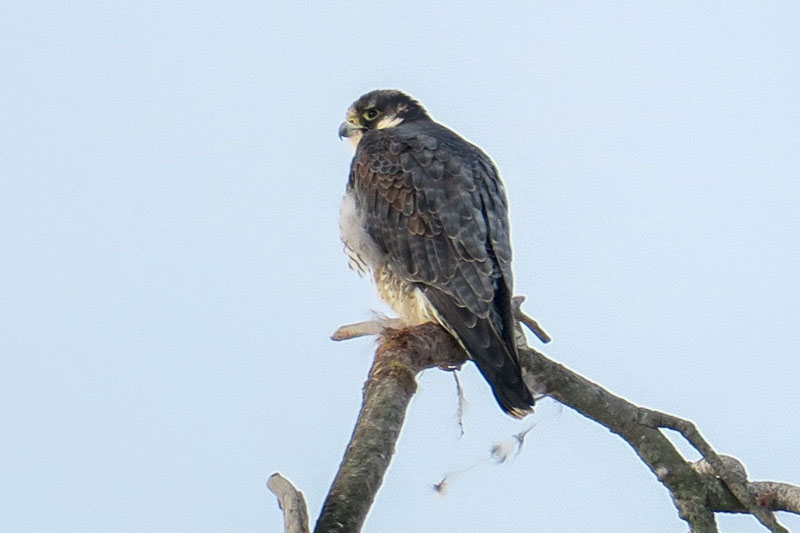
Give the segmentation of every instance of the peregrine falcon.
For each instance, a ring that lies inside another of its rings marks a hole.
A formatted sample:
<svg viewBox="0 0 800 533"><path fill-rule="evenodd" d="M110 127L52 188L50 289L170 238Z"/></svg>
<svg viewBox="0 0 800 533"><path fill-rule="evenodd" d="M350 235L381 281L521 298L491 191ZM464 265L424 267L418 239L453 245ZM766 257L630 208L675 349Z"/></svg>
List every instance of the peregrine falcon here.
<svg viewBox="0 0 800 533"><path fill-rule="evenodd" d="M490 158L479 148L433 120L420 103L398 90L375 90L354 101L339 129L339 137L347 137L355 151L340 214L341 235L352 268L372 276L379 294L409 326L433 321L443 326L458 340L490 385L503 411L519 419L532 411L534 401L522 378L515 338L515 322L511 306L512 288L511 255L506 195L497 170Z"/></svg>

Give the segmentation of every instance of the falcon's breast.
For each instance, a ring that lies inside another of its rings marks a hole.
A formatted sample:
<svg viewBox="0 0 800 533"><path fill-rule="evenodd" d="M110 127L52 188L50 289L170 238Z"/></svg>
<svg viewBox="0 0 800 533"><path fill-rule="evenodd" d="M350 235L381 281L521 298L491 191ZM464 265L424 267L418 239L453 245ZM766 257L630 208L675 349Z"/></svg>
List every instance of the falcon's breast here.
<svg viewBox="0 0 800 533"><path fill-rule="evenodd" d="M348 259L349 266L363 276L371 276L379 295L409 326L433 321L441 324L433 307L420 289L397 275L389 263L389 256L371 237L365 226L366 215L358 210L356 196L349 190L342 200L340 208L340 234Z"/></svg>

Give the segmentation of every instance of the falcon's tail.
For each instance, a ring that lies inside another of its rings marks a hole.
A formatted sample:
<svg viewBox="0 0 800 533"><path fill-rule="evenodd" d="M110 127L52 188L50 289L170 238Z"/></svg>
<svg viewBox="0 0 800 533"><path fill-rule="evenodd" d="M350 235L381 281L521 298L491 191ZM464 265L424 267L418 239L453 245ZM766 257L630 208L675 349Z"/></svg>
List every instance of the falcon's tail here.
<svg viewBox="0 0 800 533"><path fill-rule="evenodd" d="M497 346L493 343L486 349L495 352L490 354L471 347L468 352L490 385L495 397L503 410L511 416L521 419L533 411L534 400L522 378L520 367L515 358L509 353L505 344L501 342ZM496 366L497 350L503 352L503 361L501 366Z"/></svg>
<svg viewBox="0 0 800 533"><path fill-rule="evenodd" d="M514 418L522 418L533 411L534 400L523 380L518 360L513 331L502 336L490 319L479 318L463 307L458 306L452 297L440 291L428 289L426 295L433 305L444 326L453 334L475 363L491 387L495 397L503 410Z"/></svg>

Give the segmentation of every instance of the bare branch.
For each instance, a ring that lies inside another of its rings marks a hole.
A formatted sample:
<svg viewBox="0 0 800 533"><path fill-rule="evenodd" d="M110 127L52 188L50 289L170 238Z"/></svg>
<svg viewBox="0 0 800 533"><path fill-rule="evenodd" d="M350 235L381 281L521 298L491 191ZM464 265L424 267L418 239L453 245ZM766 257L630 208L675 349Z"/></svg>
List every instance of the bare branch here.
<svg viewBox="0 0 800 533"><path fill-rule="evenodd" d="M796 514L800 514L800 487L785 483L762 481L750 483L751 490L755 493L758 503L774 511L784 511Z"/></svg>
<svg viewBox="0 0 800 533"><path fill-rule="evenodd" d="M267 486L272 493L277 497L279 506L283 512L284 516L284 533L309 533L309 521L308 517L307 506L302 493L288 480L278 473L273 473L267 481Z"/></svg>
<svg viewBox="0 0 800 533"><path fill-rule="evenodd" d="M552 339L549 335L539 324L536 320L526 314L521 310L521 306L525 299L525 296L516 296L512 298L512 307L515 315L518 320L529 328L534 335L543 343L549 343Z"/></svg>
<svg viewBox="0 0 800 533"><path fill-rule="evenodd" d="M332 335L331 339L337 341L341 341L364 336L380 334L385 328L401 328L404 322L400 319L379 318L373 320L340 326Z"/></svg>
<svg viewBox="0 0 800 533"><path fill-rule="evenodd" d="M770 511L781 510L798 513L800 509L800 488L787 484L768 482L747 482L745 469L733 458L718 455L699 433L691 422L634 405L528 347L518 326L520 360L524 379L534 393L547 395L606 427L624 439L669 491L680 516L687 522L694 533L718 532L714 512L746 512L753 515L768 529L775 532L786 532ZM384 330L364 391L364 400L355 430L316 527L316 532L359 531L389 464L408 404L416 388L415 376L422 369L433 366L451 369L462 365L467 356L454 339L440 326L429 323L402 330ZM662 432L662 427L679 431L705 458L694 465L684 459ZM515 311L520 321L535 331L539 324L524 315L519 308L522 300L515 297ZM350 328L350 333L364 329L360 324Z"/></svg>
<svg viewBox="0 0 800 533"><path fill-rule="evenodd" d="M365 386L362 406L357 423L344 457L325 502L315 529L315 533L346 532L359 532L394 452L394 447L404 420L406 409L416 389L416 374L425 368L436 366L447 368L457 367L465 361L466 355L453 338L437 325L429 323L406 330L384 330Z"/></svg>
<svg viewBox="0 0 800 533"><path fill-rule="evenodd" d="M785 483L762 481L749 482L743 465L734 457L723 455L718 455L725 469L739 480L747 483L747 490L754 496L756 503L760 506L773 511L784 511L800 515L800 487ZM736 499L730 491L722 491L709 494L710 501L709 505L719 512L734 512L739 513L747 511L738 499ZM716 471L707 460L704 458L692 464L692 468L703 475L717 476Z"/></svg>
<svg viewBox="0 0 800 533"><path fill-rule="evenodd" d="M699 432L693 423L665 413L640 408L642 422L651 427L660 427L672 429L681 433L704 458L713 470L744 508L749 513L756 517L766 528L776 533L788 533L786 529L781 526L770 510L758 504L754 495L749 491L744 467L738 461L731 457L727 457L727 461L723 461L722 457L717 454Z"/></svg>
<svg viewBox="0 0 800 533"><path fill-rule="evenodd" d="M519 350L523 371L531 374L534 382L549 396L603 425L620 436L628 443L662 483L669 489L681 517L689 523L693 532L717 532L717 527L713 511L707 508L705 497L704 478L691 469L669 440L659 431L639 423L638 407L610 393L598 385L554 362L530 348Z"/></svg>

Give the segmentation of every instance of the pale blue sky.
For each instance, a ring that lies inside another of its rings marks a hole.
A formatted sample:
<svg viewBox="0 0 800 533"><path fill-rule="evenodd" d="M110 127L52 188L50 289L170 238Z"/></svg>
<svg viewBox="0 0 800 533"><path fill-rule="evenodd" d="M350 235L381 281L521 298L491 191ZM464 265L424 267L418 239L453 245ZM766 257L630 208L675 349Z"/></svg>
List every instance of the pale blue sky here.
<svg viewBox="0 0 800 533"><path fill-rule="evenodd" d="M335 133L351 101L373 88L401 88L420 99L434 117L483 147L498 164L510 196L517 293L528 295L527 308L555 338L545 353L632 401L691 419L718 450L741 458L754 478L800 482L800 357L800 4L793 2L521 2L485 7L435 2L293 3L10 3L0 19L0 109L0 531L281 531L282 517L264 482L278 470L302 488L316 517L352 429L373 347L369 339L336 344L327 338L338 325L363 319L380 307L369 283L348 270L338 237L337 216L351 154ZM484 460L491 445L526 427L501 413L472 365L461 373L468 401L465 438L458 439L452 376L435 370L424 373L389 471L364 531L686 531L664 489L622 440L550 400L540 401L523 455L500 467L486 462L456 477L444 498L429 489L441 476ZM752 517L720 517L725 532L757 531ZM800 529L800 519L781 516L787 527Z"/></svg>

